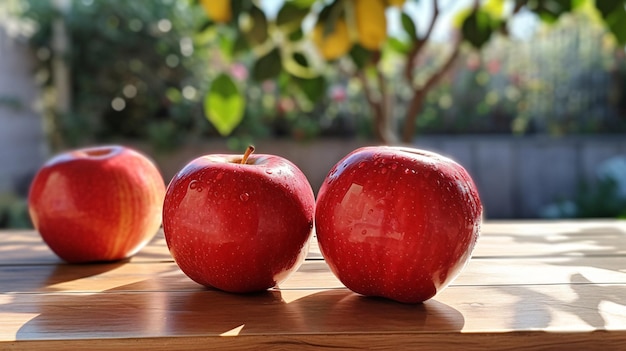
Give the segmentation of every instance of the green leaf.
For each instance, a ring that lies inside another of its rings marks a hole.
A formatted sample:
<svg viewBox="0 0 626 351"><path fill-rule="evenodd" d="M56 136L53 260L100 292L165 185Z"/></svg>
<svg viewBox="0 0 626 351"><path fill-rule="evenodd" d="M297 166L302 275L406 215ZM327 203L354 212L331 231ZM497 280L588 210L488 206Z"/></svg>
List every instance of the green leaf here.
<svg viewBox="0 0 626 351"><path fill-rule="evenodd" d="M553 23L563 14L572 11L577 4L577 2L572 0L543 0L541 1L533 1L529 2L529 9L537 14L544 21L548 23Z"/></svg>
<svg viewBox="0 0 626 351"><path fill-rule="evenodd" d="M222 136L227 136L239 125L243 118L245 106L245 100L242 94L233 80L229 75L223 73L212 82L211 86L204 99L204 108L205 116Z"/></svg>
<svg viewBox="0 0 626 351"><path fill-rule="evenodd" d="M325 36L333 32L336 24L339 19L344 15L344 8L342 5L341 1L336 0L331 3L323 8L321 12L318 14L317 23L323 23L324 27L324 36Z"/></svg>
<svg viewBox="0 0 626 351"><path fill-rule="evenodd" d="M206 19L198 28L196 31L198 32L202 32L213 26L215 23L209 19Z"/></svg>
<svg viewBox="0 0 626 351"><path fill-rule="evenodd" d="M252 1L244 0L233 0L235 1L230 1L232 16L233 14L231 21L236 21L238 18L240 14L249 12L253 8L254 4Z"/></svg>
<svg viewBox="0 0 626 351"><path fill-rule="evenodd" d="M349 55L359 70L361 69L371 62L372 58L372 53L368 50L357 44L354 44L350 51Z"/></svg>
<svg viewBox="0 0 626 351"><path fill-rule="evenodd" d="M232 58L234 51L234 46L235 42L232 37L232 35L219 35L217 39L217 44L220 50L224 55L230 59L232 59Z"/></svg>
<svg viewBox="0 0 626 351"><path fill-rule="evenodd" d="M240 33L239 32L234 41L232 49L233 54L240 54L248 52L250 50L250 46L246 38Z"/></svg>
<svg viewBox="0 0 626 351"><path fill-rule="evenodd" d="M401 16L401 20L404 31L408 34L410 39L414 41L418 40L416 26L412 18L407 14L403 12Z"/></svg>
<svg viewBox="0 0 626 351"><path fill-rule="evenodd" d="M388 46L393 50L399 53L404 54L408 54L411 48L411 45L407 42L394 37L390 37L387 43Z"/></svg>
<svg viewBox="0 0 626 351"><path fill-rule="evenodd" d="M476 48L481 48L484 44L488 42L495 27L495 23L487 12L481 10L477 10L469 15L464 21L461 28L464 38L467 41Z"/></svg>
<svg viewBox="0 0 626 351"><path fill-rule="evenodd" d="M293 4L301 8L309 8L318 0L290 0L292 1L287 0L288 2Z"/></svg>
<svg viewBox="0 0 626 351"><path fill-rule="evenodd" d="M299 29L290 33L289 32L288 39L293 42L294 42L302 40L304 37L304 33L301 27Z"/></svg>
<svg viewBox="0 0 626 351"><path fill-rule="evenodd" d="M315 69L310 67L310 64L308 59L304 53L296 51L289 56L284 55L282 63L283 69L288 73L293 76L306 79L317 77L319 74Z"/></svg>
<svg viewBox="0 0 626 351"><path fill-rule="evenodd" d="M300 28L302 22L309 12L308 8L304 8L297 5L292 2L285 2L282 8L278 12L276 20L276 24L280 27L284 27L287 32L291 32Z"/></svg>
<svg viewBox="0 0 626 351"><path fill-rule="evenodd" d="M625 6L622 2L614 0L595 0L595 3L596 7L600 12L603 18L607 18L615 11L619 10L619 8L623 8Z"/></svg>
<svg viewBox="0 0 626 351"><path fill-rule="evenodd" d="M310 102L314 103L318 101L325 95L327 87L327 83L326 79L322 76L317 76L317 77L309 79L294 77L294 81L302 92Z"/></svg>
<svg viewBox="0 0 626 351"><path fill-rule="evenodd" d="M615 10L607 17L605 21L609 29L616 39L620 46L626 45L626 10L624 7L620 7Z"/></svg>
<svg viewBox="0 0 626 351"><path fill-rule="evenodd" d="M299 52L295 52L293 55L293 58L295 62L296 62L303 67L309 67L309 63L307 58L303 53Z"/></svg>
<svg viewBox="0 0 626 351"><path fill-rule="evenodd" d="M501 19L502 18L505 6L505 0L487 0L482 4L481 8L486 12L493 18Z"/></svg>
<svg viewBox="0 0 626 351"><path fill-rule="evenodd" d="M254 64L252 71L252 78L257 81L262 81L274 78L279 75L282 69L281 57L280 52L278 48L275 48L264 56L258 59Z"/></svg>
<svg viewBox="0 0 626 351"><path fill-rule="evenodd" d="M583 7L589 1L587 0L572 0L572 10L575 10Z"/></svg>
<svg viewBox="0 0 626 351"><path fill-rule="evenodd" d="M259 8L253 5L248 13L248 18L249 22L247 28L244 29L245 34L247 39L251 45L259 45L264 43L269 37L268 32L268 22L264 12Z"/></svg>
<svg viewBox="0 0 626 351"><path fill-rule="evenodd" d="M614 36L620 45L625 45L626 41L626 11L624 1L610 0L596 0L595 5L602 16L607 27Z"/></svg>

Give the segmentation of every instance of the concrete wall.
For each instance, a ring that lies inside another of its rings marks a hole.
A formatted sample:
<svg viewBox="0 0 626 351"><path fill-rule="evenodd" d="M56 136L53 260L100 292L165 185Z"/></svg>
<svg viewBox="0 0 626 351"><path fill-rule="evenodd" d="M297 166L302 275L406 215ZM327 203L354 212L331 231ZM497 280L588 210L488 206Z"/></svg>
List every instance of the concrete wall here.
<svg viewBox="0 0 626 351"><path fill-rule="evenodd" d="M13 192L17 187L22 193L30 177L34 173L44 160L46 156L46 144L40 114L36 112L34 107L37 100L37 89L33 76L33 63L26 44L10 38L5 27L0 22L0 194L7 192Z"/></svg>
<svg viewBox="0 0 626 351"><path fill-rule="evenodd" d="M485 208L487 218L535 218L543 208L556 200L573 197L581 181L591 181L598 165L609 158L620 155L626 156L626 136L606 136L555 138L540 137L469 136L442 136L438 137L420 137L416 142L416 147L435 151L449 156L461 163L470 173L478 186ZM356 148L367 144L359 141L323 140L312 142L296 143L289 141L274 140L259 142L255 145L258 153L268 153L284 156L299 166L309 179L315 192L318 190L330 168L345 155ZM197 145L192 145L174 153L154 156L167 181L191 159L203 154L223 152L231 153L223 142L210 142Z"/></svg>
<svg viewBox="0 0 626 351"><path fill-rule="evenodd" d="M488 218L521 218L536 217L545 206L557 200L573 197L582 182L594 182L596 168L603 162L615 156L626 156L626 136L612 136L569 137L565 138L533 137L514 138L504 137L445 137L423 138L417 143L418 147L430 149L450 155L464 165L473 176L478 185Z"/></svg>

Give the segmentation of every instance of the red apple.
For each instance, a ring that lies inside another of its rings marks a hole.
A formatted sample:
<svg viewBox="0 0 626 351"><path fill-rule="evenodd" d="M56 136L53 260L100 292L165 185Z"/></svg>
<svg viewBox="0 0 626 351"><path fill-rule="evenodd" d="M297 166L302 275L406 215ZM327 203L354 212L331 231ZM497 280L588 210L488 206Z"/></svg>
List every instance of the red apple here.
<svg viewBox="0 0 626 351"><path fill-rule="evenodd" d="M120 260L131 256L143 247L157 232L161 224L162 203L165 191L165 186L162 176L152 161L139 152L123 146L104 146L74 150L57 155L44 164L33 179L28 199L29 211L33 224L52 251L65 261L73 263Z"/></svg>
<svg viewBox="0 0 626 351"><path fill-rule="evenodd" d="M482 206L476 186L464 168L450 159L431 152L401 147L363 147L352 152L335 165L326 178L318 194L315 219L317 236L321 252L332 271L346 287L362 295L383 297L406 303L418 303L428 299L447 286L462 269L468 260L478 238L482 217Z"/></svg>
<svg viewBox="0 0 626 351"><path fill-rule="evenodd" d="M278 156L268 155L250 155L254 148L250 148L244 156L219 154L202 156L192 161L176 174L167 188L163 212L163 226L167 245L175 261L184 273L197 283L229 292L241 293L265 290L278 284L299 267L308 252L308 243L312 232L314 207L314 194L306 177L292 162Z"/></svg>

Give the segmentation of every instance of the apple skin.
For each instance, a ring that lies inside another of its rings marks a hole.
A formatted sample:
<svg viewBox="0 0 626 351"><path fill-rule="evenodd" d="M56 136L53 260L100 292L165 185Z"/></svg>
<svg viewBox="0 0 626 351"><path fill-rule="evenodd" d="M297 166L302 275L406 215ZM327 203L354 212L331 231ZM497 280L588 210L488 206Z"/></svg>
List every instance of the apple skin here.
<svg viewBox="0 0 626 351"><path fill-rule="evenodd" d="M202 285L234 293L245 293L265 290L275 286L284 280L301 265L308 251L308 245L312 233L315 202L310 184L302 172L288 160L274 155L252 154L243 165L241 155L214 154L199 157L189 163L175 175L168 186L164 202L163 225L166 242L173 258L183 272L194 281Z"/></svg>
<svg viewBox="0 0 626 351"><path fill-rule="evenodd" d="M165 191L164 180L156 166L147 156L125 146L111 145L71 150L60 154L47 161L39 170L32 181L28 197L29 213L33 224L45 242L56 255L70 263L113 261L130 257L142 248L157 233L161 223L162 204Z"/></svg>
<svg viewBox="0 0 626 351"><path fill-rule="evenodd" d="M456 162L435 153L405 147L372 146L358 149L347 155L331 169L319 191L316 205L315 226L321 252L332 271L347 288L362 295L382 297L405 303L419 303L431 298L448 285L460 272L468 261L478 239L482 218L482 206L476 186L467 171Z"/></svg>

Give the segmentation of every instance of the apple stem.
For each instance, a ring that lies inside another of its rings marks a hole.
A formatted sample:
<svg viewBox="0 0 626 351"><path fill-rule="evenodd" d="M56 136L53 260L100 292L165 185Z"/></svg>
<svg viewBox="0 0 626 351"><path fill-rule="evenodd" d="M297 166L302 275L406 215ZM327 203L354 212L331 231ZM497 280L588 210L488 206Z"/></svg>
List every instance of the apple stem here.
<svg viewBox="0 0 626 351"><path fill-rule="evenodd" d="M254 146L250 145L249 145L244 154L242 159L240 163L242 164L246 164L249 157L254 151L255 150Z"/></svg>

